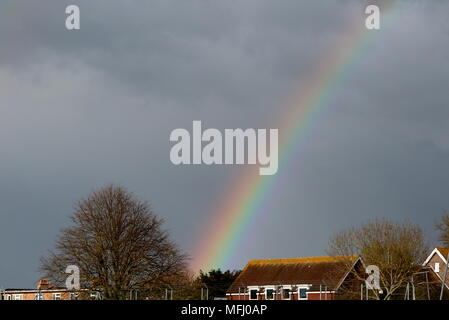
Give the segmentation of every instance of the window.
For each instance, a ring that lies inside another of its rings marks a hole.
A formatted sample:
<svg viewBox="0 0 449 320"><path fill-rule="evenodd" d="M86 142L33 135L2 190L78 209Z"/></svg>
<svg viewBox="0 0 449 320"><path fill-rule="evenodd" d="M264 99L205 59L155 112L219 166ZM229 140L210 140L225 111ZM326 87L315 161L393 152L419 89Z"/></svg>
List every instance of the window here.
<svg viewBox="0 0 449 320"><path fill-rule="evenodd" d="M34 300L44 300L44 297L42 293L38 293L37 295L36 293Z"/></svg>
<svg viewBox="0 0 449 320"><path fill-rule="evenodd" d="M435 272L438 272L436 273L440 272L440 264L439 263L435 263Z"/></svg>
<svg viewBox="0 0 449 320"><path fill-rule="evenodd" d="M76 293L70 293L70 300L78 300L78 294Z"/></svg>
<svg viewBox="0 0 449 320"><path fill-rule="evenodd" d="M302 300L306 300L307 298L307 289L305 288L300 288L299 291L299 299Z"/></svg>
<svg viewBox="0 0 449 320"><path fill-rule="evenodd" d="M22 294L16 294L13 296L13 300L22 300Z"/></svg>
<svg viewBox="0 0 449 320"><path fill-rule="evenodd" d="M266 300L274 300L274 289L266 289L265 293L266 297Z"/></svg>
<svg viewBox="0 0 449 320"><path fill-rule="evenodd" d="M289 300L290 298L290 289L282 289L282 298L285 300Z"/></svg>
<svg viewBox="0 0 449 320"><path fill-rule="evenodd" d="M256 289L251 289L250 292L250 300L257 300L257 294L258 290Z"/></svg>
<svg viewBox="0 0 449 320"><path fill-rule="evenodd" d="M100 300L100 297L98 292L94 293L91 293L90 296L90 300Z"/></svg>
<svg viewBox="0 0 449 320"><path fill-rule="evenodd" d="M53 300L61 300L61 293L53 293L52 298L53 296Z"/></svg>
<svg viewBox="0 0 449 320"><path fill-rule="evenodd" d="M8 294L7 296L6 294L6 300L12 300L11 297L12 296Z"/></svg>

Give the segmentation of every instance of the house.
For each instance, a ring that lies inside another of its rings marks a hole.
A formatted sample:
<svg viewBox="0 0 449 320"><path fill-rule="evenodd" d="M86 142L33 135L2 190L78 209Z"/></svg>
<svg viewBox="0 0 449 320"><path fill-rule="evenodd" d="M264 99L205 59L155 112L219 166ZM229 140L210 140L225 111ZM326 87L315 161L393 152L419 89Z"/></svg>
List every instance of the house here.
<svg viewBox="0 0 449 320"><path fill-rule="evenodd" d="M449 252L449 248L436 247L430 254L424 262L423 265L424 268L430 268L433 272L438 278L440 283L442 283L445 276L446 269L447 263L447 259ZM445 285L448 290L449 288L449 270L447 275Z"/></svg>
<svg viewBox="0 0 449 320"><path fill-rule="evenodd" d="M10 289L0 290L0 300L77 300L80 296L80 292L76 292L70 291L65 288L62 288L55 286L46 280L39 280L39 281L35 289ZM95 298L92 295L91 298Z"/></svg>
<svg viewBox="0 0 449 320"><path fill-rule="evenodd" d="M227 294L228 300L331 300L339 298L345 291L351 291L344 288L359 288L353 291L360 292L360 281L356 274L364 275L364 268L360 256L338 256L336 257L319 257L286 259L254 260L249 261L241 273L229 288Z"/></svg>
<svg viewBox="0 0 449 320"><path fill-rule="evenodd" d="M36 289L6 289L1 292L2 297L0 298L3 300L70 300L71 297L70 294L66 289L56 287L52 284L46 280L40 280L37 285Z"/></svg>

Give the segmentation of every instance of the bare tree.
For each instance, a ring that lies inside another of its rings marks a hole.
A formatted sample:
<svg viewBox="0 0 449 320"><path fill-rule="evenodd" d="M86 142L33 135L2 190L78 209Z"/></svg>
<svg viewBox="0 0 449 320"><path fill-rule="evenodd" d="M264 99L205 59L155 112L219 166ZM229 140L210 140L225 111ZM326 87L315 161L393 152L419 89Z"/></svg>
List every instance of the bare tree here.
<svg viewBox="0 0 449 320"><path fill-rule="evenodd" d="M439 236L438 240L446 247L449 247L449 214L445 213L442 217L440 222L435 225L437 230L439 231Z"/></svg>
<svg viewBox="0 0 449 320"><path fill-rule="evenodd" d="M411 280L412 274L420 270L422 262L424 261L428 253L428 248L423 231L419 226L415 226L408 222L396 223L385 220L375 220L375 221L364 224L359 227L353 227L337 234L330 239L329 246L329 254L334 255L352 255L356 254L360 255L366 265L376 265L380 270L380 283L383 294L376 291L371 292L376 299L392 299L397 293L405 288L407 282ZM359 273L354 275L360 278Z"/></svg>
<svg viewBox="0 0 449 320"><path fill-rule="evenodd" d="M48 256L41 259L41 269L47 278L59 284L63 283L68 275L63 273L68 265L75 265L79 267L81 281L83 288L101 291L103 299L125 299L128 290L153 286L164 282L185 269L186 257L169 238L168 233L162 229L163 221L153 214L147 202L141 201L120 186L109 185L101 189L93 192L89 197L78 202L75 207L75 211L71 218L73 225L62 230L56 244L55 250L50 252Z"/></svg>

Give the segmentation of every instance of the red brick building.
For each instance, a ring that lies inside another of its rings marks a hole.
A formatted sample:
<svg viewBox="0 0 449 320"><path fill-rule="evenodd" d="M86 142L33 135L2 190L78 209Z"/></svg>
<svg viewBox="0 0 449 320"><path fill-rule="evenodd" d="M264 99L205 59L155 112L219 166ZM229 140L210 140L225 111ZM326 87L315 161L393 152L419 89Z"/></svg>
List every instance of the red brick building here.
<svg viewBox="0 0 449 320"><path fill-rule="evenodd" d="M228 290L227 294L228 300L332 300L338 298L339 291L344 287L349 285L360 288L360 281L356 280L355 272L363 272L364 269L362 259L358 256L345 256L341 257L321 257L265 260L250 260L241 273Z"/></svg>
<svg viewBox="0 0 449 320"><path fill-rule="evenodd" d="M430 254L427 258L423 264L423 267L427 267L433 270L433 273L438 277L439 283L443 281L446 270L447 260L449 249L441 247L436 247ZM445 285L448 290L449 288L449 270L447 275Z"/></svg>
<svg viewBox="0 0 449 320"><path fill-rule="evenodd" d="M40 280L37 285L35 289L7 289L0 291L0 300L77 300L82 298L95 299L99 296L89 294L85 291L79 292L68 291L66 288L62 288L55 286L46 280Z"/></svg>
<svg viewBox="0 0 449 320"><path fill-rule="evenodd" d="M1 299L6 300L69 300L75 297L72 295L71 297L69 292L65 289L56 287L49 282L45 280L40 280L37 285L35 289L9 289L3 290Z"/></svg>

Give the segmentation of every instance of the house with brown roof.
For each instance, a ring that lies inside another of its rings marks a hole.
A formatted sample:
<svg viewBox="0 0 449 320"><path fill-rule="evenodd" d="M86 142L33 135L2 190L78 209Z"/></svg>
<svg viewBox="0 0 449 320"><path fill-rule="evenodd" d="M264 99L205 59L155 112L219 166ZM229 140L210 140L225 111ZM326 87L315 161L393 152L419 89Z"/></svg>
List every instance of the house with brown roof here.
<svg viewBox="0 0 449 320"><path fill-rule="evenodd" d="M339 256L335 257L318 257L283 259L259 260L250 260L241 273L229 288L227 294L228 300L331 300L336 299L349 287L360 288L360 279L357 274L363 275L365 269L360 256Z"/></svg>

